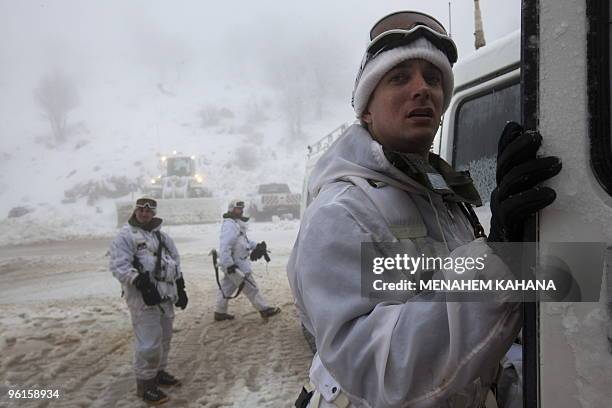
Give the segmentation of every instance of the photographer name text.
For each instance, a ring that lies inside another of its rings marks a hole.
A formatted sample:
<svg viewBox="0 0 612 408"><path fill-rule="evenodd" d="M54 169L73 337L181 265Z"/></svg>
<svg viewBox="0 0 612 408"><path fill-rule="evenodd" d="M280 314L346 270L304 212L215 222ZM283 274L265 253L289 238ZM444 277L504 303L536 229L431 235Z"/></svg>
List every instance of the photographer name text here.
<svg viewBox="0 0 612 408"><path fill-rule="evenodd" d="M433 291L456 292L506 291L557 291L554 280L480 280L476 279L466 280L446 280L442 279L422 280L416 282L405 279L397 282L386 282L382 280L374 280L372 286L375 291Z"/></svg>

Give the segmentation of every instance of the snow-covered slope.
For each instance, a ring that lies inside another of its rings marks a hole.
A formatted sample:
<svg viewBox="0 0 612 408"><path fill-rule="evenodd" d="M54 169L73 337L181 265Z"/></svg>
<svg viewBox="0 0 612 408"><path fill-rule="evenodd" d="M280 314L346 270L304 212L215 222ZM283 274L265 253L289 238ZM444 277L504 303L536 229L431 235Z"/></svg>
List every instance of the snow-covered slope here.
<svg viewBox="0 0 612 408"><path fill-rule="evenodd" d="M122 78L120 71L113 75L81 81L79 107L69 113L68 123L72 131L67 141L61 144L53 143L49 126L33 104L9 110L6 125L0 128L0 157L0 245L90 236L111 235L115 227L115 198L81 198L73 203L63 203L65 192L85 183L97 183L113 190L112 180L126 178L131 181L146 180L158 174L159 155L175 151L196 156L208 186L216 197L241 197L254 190L257 184L269 182L287 182L294 191L299 192L302 184L306 146L351 117L350 103L331 99L323 102L326 111L315 112L312 98L297 95L294 101L286 91L250 80L218 83L193 69L190 74L163 83L156 81L155 76ZM292 112L287 109L288 102L299 102L301 134L292 136L290 129ZM33 211L19 218L7 218L10 210L19 205ZM133 199L130 193L117 199ZM335 112L327 109L337 107Z"/></svg>

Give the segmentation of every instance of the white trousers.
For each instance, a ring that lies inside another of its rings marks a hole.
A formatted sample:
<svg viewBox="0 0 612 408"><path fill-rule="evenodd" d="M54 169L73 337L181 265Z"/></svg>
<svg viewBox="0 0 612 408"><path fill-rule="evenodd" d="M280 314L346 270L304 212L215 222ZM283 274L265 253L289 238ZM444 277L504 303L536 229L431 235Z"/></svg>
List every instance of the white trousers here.
<svg viewBox="0 0 612 408"><path fill-rule="evenodd" d="M139 380L148 380L154 378L159 370L164 370L167 365L171 339L174 316L173 306L171 302L166 301L157 306L147 306L139 308L130 308L131 319L135 337L134 344L134 358L133 362L136 378Z"/></svg>
<svg viewBox="0 0 612 408"><path fill-rule="evenodd" d="M252 273L247 273L245 277L245 284L241 293L245 294L255 309L259 311L269 308L269 306L266 301L260 293ZM225 296L232 296L237 289L236 285L224 274L224 276L220 283L223 292L219 290L217 294L215 308L215 312L220 313L227 313L229 300L223 297L224 292Z"/></svg>

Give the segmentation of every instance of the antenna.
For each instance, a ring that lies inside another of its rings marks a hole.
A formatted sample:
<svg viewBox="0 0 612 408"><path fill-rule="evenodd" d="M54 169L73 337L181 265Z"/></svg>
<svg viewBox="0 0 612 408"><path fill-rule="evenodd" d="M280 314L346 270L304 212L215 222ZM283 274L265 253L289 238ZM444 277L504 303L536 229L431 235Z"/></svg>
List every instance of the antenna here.
<svg viewBox="0 0 612 408"><path fill-rule="evenodd" d="M451 9L451 1L449 1L448 4L448 11L449 29L449 36L452 37L452 26Z"/></svg>

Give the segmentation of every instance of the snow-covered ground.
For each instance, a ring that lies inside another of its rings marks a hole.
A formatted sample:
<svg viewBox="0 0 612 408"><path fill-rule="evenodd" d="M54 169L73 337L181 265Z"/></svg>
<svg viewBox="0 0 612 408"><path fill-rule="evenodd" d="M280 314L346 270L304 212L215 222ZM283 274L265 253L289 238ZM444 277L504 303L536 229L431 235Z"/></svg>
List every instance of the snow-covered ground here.
<svg viewBox="0 0 612 408"><path fill-rule="evenodd" d="M355 3L349 0L337 3L246 2L242 4L191 2L178 6L165 2L40 2L36 1L0 2L0 44L2 48L0 90L0 396L10 387L58 387L61 401L20 401L13 406L137 406L131 367L131 327L118 285L108 271L107 246L117 231L116 201L132 200L140 194L118 194L112 180L145 181L159 174L159 157L175 150L197 158L198 170L215 197L225 200L245 196L262 183L287 183L294 192L301 192L307 147L343 123L353 120L351 91L367 35L367 27L379 17L407 6L396 1ZM300 223L295 220L252 225L251 238L268 242L273 260L267 268L260 262L254 271L265 296L283 308L282 314L264 323L243 297L231 302L236 321L212 324L212 306L216 287L208 251L217 245L219 224L166 227L181 251L190 299L188 310L177 314L170 369L185 380L183 389L171 391L172 406L290 407L309 372L310 355L295 316L284 268ZM67 117L68 136L64 142L53 141L49 124L33 96L43 77L56 72L65 76L78 94L78 101ZM66 203L67 193L88 184L104 189L107 195L83 197ZM471 49L472 30L454 34L461 48ZM493 25L506 32L520 14L504 12L504 24ZM446 15L446 3L427 6L434 15ZM9 218L12 208L27 214Z"/></svg>
<svg viewBox="0 0 612 408"><path fill-rule="evenodd" d="M343 90L323 93L312 86L312 65L299 66L296 79L275 77L288 71L283 61L271 61L263 77L242 54L232 68L210 66L210 53L199 49L190 61L168 61L168 54L161 50L162 67L151 61L135 61L140 55L114 59L100 54L72 56L74 64L55 65L71 79L80 96L78 106L67 115L69 132L66 142L56 143L32 93L48 66L39 61L16 60L12 71L0 79L0 402L0 406L139 407L132 368L132 332L129 316L117 283L108 270L108 245L117 231L116 201L133 201L140 193L114 194L113 180L145 181L159 174L159 157L175 150L196 158L198 170L215 197L224 201L250 194L261 183L287 183L294 193L302 190L307 146L353 117L350 94L353 72L335 72L345 78ZM208 252L218 245L219 223L182 226L164 226L180 249L190 300L187 310L177 312L169 370L183 379L183 388L170 391L171 407L291 407L307 377L311 356L295 314L285 268L299 226L298 220L252 224L251 238L266 241L271 251L271 264L257 263L254 274L265 297L284 311L265 322L242 295L229 304L236 321L213 323L213 305L217 286ZM8 401L8 389L59 389L60 400ZM88 183L104 188L107 195L82 197L66 203L67 192ZM27 214L7 217L17 207ZM135 50L148 48L139 43Z"/></svg>
<svg viewBox="0 0 612 408"><path fill-rule="evenodd" d="M131 366L132 350L132 332L127 308L120 296L120 287L108 270L107 239L82 240L34 244L0 248L0 285L3 289L0 303L0 406L132 407L142 405L135 395L135 383ZM285 273L285 266L299 226L298 220L251 224L250 235L255 240L267 240L273 260L267 265L262 261L255 264L255 276L265 297L284 311L279 315L264 322L244 296L230 302L230 310L237 318L230 322L214 322L212 317L216 283L208 251L217 245L219 224L169 227L165 229L174 237L181 254L190 302L186 311L177 311L169 370L182 378L183 387L169 390L172 407L290 407L307 377L311 356L296 317ZM59 389L60 400L42 401L10 401L5 397L9 387L23 389Z"/></svg>

